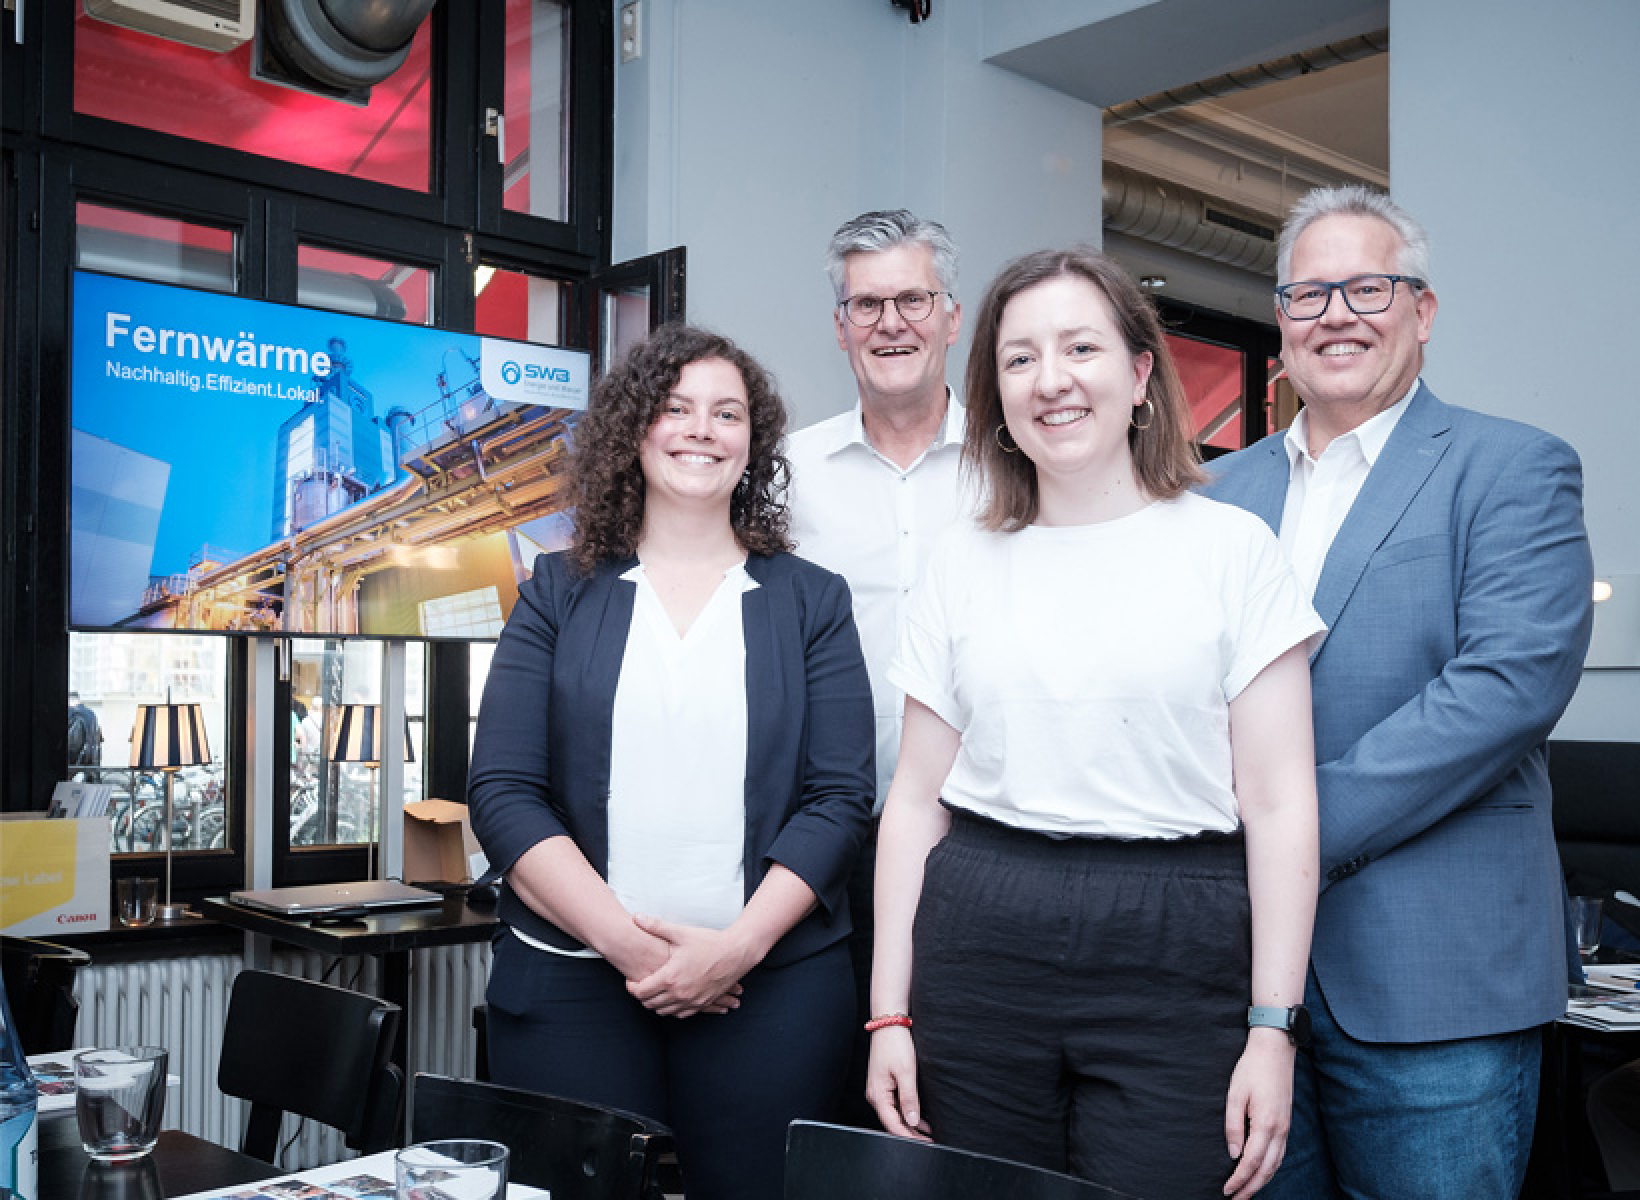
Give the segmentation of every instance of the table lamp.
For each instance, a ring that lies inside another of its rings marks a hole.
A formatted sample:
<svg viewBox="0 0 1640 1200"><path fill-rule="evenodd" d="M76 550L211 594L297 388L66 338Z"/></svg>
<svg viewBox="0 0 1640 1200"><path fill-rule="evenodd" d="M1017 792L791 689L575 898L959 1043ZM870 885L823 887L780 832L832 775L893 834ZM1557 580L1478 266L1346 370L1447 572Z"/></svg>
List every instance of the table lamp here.
<svg viewBox="0 0 1640 1200"><path fill-rule="evenodd" d="M163 771L165 780L164 845L166 873L164 903L158 906L157 916L160 921L178 920L185 915L185 907L172 901L172 861L173 789L175 773L184 767L208 764L210 759L201 704L171 703L169 693L166 703L139 705L131 738L131 766L138 769Z"/></svg>
<svg viewBox="0 0 1640 1200"><path fill-rule="evenodd" d="M329 758L334 763L356 763L379 769L384 742L382 734L382 709L380 705L348 703L341 706L331 738ZM374 856L380 830L375 821L376 805L371 808L372 826L369 844L371 860L368 877L375 878ZM407 715L405 720L403 761L407 764L415 762Z"/></svg>

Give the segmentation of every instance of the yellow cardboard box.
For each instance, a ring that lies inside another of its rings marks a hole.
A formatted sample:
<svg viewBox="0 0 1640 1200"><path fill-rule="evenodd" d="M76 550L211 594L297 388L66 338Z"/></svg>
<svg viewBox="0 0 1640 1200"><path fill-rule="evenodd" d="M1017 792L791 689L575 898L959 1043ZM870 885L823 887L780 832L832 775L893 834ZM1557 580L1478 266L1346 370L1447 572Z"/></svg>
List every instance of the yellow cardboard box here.
<svg viewBox="0 0 1640 1200"><path fill-rule="evenodd" d="M108 929L110 919L110 871L111 829L109 817L44 819L32 814L0 814L0 933L34 936L48 936Z"/></svg>

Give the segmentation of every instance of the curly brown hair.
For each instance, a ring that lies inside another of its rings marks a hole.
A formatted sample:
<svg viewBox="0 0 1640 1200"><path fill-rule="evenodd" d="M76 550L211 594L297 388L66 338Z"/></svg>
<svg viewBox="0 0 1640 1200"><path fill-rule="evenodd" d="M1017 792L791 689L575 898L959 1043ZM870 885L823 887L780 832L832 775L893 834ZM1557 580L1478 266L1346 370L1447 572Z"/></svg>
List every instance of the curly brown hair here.
<svg viewBox="0 0 1640 1200"><path fill-rule="evenodd" d="M747 471L730 500L730 523L737 541L748 553L765 555L790 550L789 517L783 500L790 468L780 450L787 422L785 407L768 372L742 349L724 336L681 323L663 325L635 345L594 384L588 409L575 426L571 489L575 505L575 533L569 552L572 563L585 574L605 563L625 560L635 554L645 512L645 481L639 459L641 444L687 365L709 359L720 359L738 369L747 391L751 435Z"/></svg>
<svg viewBox="0 0 1640 1200"><path fill-rule="evenodd" d="M1007 264L989 286L979 311L966 374L967 423L963 458L965 469L979 478L985 498L979 520L989 530L1015 531L1033 523L1038 513L1039 498L1035 466L1024 453L1004 452L997 439L1003 417L997 366L998 329L1007 303L1027 289L1063 276L1091 282L1108 301L1130 355L1150 353L1154 360L1145 395L1154 412L1148 424L1131 426L1128 437L1138 483L1155 499L1172 499L1204 479L1194 441L1188 402L1152 302L1121 266L1094 250L1080 247L1030 253Z"/></svg>

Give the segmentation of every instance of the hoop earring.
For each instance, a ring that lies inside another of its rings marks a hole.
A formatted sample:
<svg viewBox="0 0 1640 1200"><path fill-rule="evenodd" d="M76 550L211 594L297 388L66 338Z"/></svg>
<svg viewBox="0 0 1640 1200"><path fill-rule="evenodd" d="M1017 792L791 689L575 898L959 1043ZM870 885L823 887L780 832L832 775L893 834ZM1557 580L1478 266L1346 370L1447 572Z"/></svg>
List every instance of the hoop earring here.
<svg viewBox="0 0 1640 1200"><path fill-rule="evenodd" d="M1135 407L1135 418L1130 421L1132 428L1137 431L1146 431L1154 424L1156 414L1154 405L1151 399L1147 396L1143 405ZM1149 409L1149 418L1143 426L1137 422L1136 417L1138 409Z"/></svg>
<svg viewBox="0 0 1640 1200"><path fill-rule="evenodd" d="M994 430L994 440L1000 449L1005 453L1011 454L1017 452L1019 448L1012 438L1005 423L1001 423ZM1005 434L1008 439L1008 444L1003 441Z"/></svg>

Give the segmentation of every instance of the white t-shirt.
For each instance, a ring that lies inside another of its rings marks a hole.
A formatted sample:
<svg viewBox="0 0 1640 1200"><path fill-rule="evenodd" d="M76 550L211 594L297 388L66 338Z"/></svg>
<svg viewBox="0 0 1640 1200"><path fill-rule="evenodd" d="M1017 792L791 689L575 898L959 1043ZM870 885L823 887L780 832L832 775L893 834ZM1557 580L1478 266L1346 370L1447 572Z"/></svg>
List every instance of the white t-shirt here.
<svg viewBox="0 0 1640 1200"><path fill-rule="evenodd" d="M1239 828L1229 737L1229 704L1267 664L1324 627L1300 588L1273 534L1256 516L1192 493L1116 520L1077 528L1033 526L1015 533L993 533L958 525L941 541L912 600L906 631L888 675L893 683L927 706L963 736L942 796L949 805L1015 826L1050 833L1130 837L1172 837Z"/></svg>

